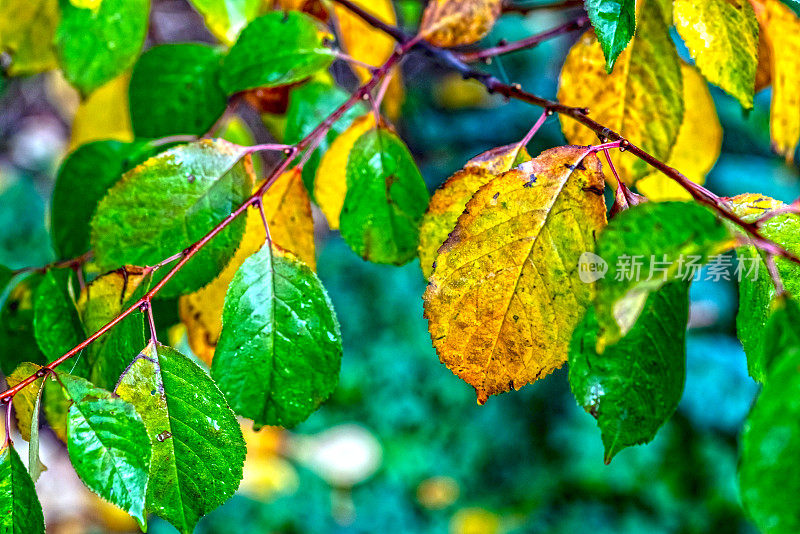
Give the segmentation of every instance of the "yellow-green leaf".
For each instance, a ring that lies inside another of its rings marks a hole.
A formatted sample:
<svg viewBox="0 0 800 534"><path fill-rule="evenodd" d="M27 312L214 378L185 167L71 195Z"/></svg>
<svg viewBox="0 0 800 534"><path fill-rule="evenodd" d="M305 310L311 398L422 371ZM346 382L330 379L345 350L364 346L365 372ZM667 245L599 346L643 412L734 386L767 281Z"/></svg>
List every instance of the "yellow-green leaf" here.
<svg viewBox="0 0 800 534"><path fill-rule="evenodd" d="M787 161L792 161L800 136L800 66L800 20L791 9L778 0L751 0L762 32L769 46L773 87L770 114L770 131L774 150L785 157Z"/></svg>
<svg viewBox="0 0 800 534"><path fill-rule="evenodd" d="M448 47L464 45L473 43L484 37L491 29L501 13L502 5L502 0L431 0L428 4L423 15L420 30L420 34L429 42L437 46Z"/></svg>
<svg viewBox="0 0 800 534"><path fill-rule="evenodd" d="M344 51L353 58L370 65L377 67L383 64L394 51L396 44L395 40L382 31L376 29L345 7L334 3L334 11L337 21L339 41ZM354 0L353 3L387 24L397 25L397 18L391 0ZM371 74L366 68L355 65L354 69L362 83L370 78Z"/></svg>
<svg viewBox="0 0 800 534"><path fill-rule="evenodd" d="M355 142L365 133L376 126L374 113L368 113L358 118L341 134L337 137L323 156L319 165L314 183L314 198L325 216L331 229L339 229L339 218L347 191L346 174L347 161Z"/></svg>
<svg viewBox="0 0 800 534"><path fill-rule="evenodd" d="M73 121L69 149L71 151L83 144L93 141L111 139L126 142L133 141L133 135L129 113L128 94L128 87L130 75L126 73L101 86L82 102L78 108Z"/></svg>
<svg viewBox="0 0 800 534"><path fill-rule="evenodd" d="M186 325L189 344L193 352L210 366L222 328L222 312L225 296L231 281L244 260L263 247L266 235L260 215L256 210L250 210L247 217L244 237L235 255L218 277L205 287L179 299L179 311L182 322ZM314 238L314 229L309 198L302 181L300 170L292 169L280 177L268 190L263 199L263 205L273 241L282 248L292 252L312 268L316 269Z"/></svg>
<svg viewBox="0 0 800 534"><path fill-rule="evenodd" d="M434 193L420 227L420 242L418 250L424 277L429 278L433 272L434 264L438 250L455 226L458 218L475 192L498 175L509 170L518 164L531 159L523 145L517 143L496 148L483 153L470 160L462 170L456 172Z"/></svg>
<svg viewBox="0 0 800 534"><path fill-rule="evenodd" d="M695 183L703 185L707 174L714 165L720 153L722 142L722 128L716 113L712 97L705 81L695 68L683 63L681 69L683 80L683 96L685 111L678 137L667 164L678 170ZM654 171L646 177L638 181L636 185L639 192L651 200L659 201L668 200L687 200L691 198L688 192L674 181L658 171Z"/></svg>
<svg viewBox="0 0 800 534"><path fill-rule="evenodd" d="M58 0L0 0L0 51L8 52L11 57L8 73L13 76L32 74L55 68L57 64L53 42L54 33L59 21Z"/></svg>
<svg viewBox="0 0 800 534"><path fill-rule="evenodd" d="M33 417L33 413L42 384L42 379L40 378L14 395L13 404L17 419L17 427L23 439L29 442L31 437L31 422ZM40 366L30 362L23 362L7 377L8 387L13 387L39 370Z"/></svg>
<svg viewBox="0 0 800 534"><path fill-rule="evenodd" d="M758 46L758 26L754 11L748 0L675 0L673 6L673 14L677 30L685 42L700 71L707 79L738 99L743 107L752 109Z"/></svg>
<svg viewBox="0 0 800 534"><path fill-rule="evenodd" d="M586 32L571 49L561 71L558 96L562 103L573 106L590 106L590 117L617 132L661 160L667 160L672 152L682 121L684 111L680 62L657 3L648 0L641 8L634 39L618 58L613 72L607 75L605 58L593 31ZM649 173L651 168L640 159L628 153L617 154L615 150L612 159L623 180L629 185ZM562 130L568 142L581 145L596 144L598 135L571 118L561 117Z"/></svg>
<svg viewBox="0 0 800 534"><path fill-rule="evenodd" d="M595 286L581 281L577 267L580 255L594 250L596 233L606 224L603 176L599 160L586 147L566 146L547 150L536 158L499 176L479 189L468 203L455 228L441 248L425 296L425 313L434 345L442 362L477 390L479 404L485 402L488 396L519 388L548 374L566 362L571 333L592 301Z"/></svg>
<svg viewBox="0 0 800 534"><path fill-rule="evenodd" d="M257 0L192 0L190 2L201 15L212 34L226 45L232 45L243 28L258 15L261 2Z"/></svg>

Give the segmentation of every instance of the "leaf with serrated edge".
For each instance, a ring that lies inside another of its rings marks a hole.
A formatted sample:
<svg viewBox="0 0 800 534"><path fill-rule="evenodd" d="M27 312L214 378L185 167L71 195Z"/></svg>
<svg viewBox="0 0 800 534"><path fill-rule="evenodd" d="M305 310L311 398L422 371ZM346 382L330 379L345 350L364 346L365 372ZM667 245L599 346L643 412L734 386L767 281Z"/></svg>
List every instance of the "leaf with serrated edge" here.
<svg viewBox="0 0 800 534"><path fill-rule="evenodd" d="M388 130L380 128L367 131L356 141L348 157L346 173L347 189L339 220L342 237L352 250L366 260L374 262L401 265L414 258L419 240L419 224L429 201L427 189L414 159L401 139Z"/></svg>
<svg viewBox="0 0 800 534"><path fill-rule="evenodd" d="M314 181L314 198L327 220L330 228L334 230L339 229L339 219L341 211L347 192L346 172L348 158L357 140L364 134L376 126L374 113L368 113L363 116L355 119L349 127L336 138L322 157Z"/></svg>
<svg viewBox="0 0 800 534"><path fill-rule="evenodd" d="M587 0L586 9L599 40L606 60L606 71L611 72L618 57L634 36L635 28L635 0Z"/></svg>
<svg viewBox="0 0 800 534"><path fill-rule="evenodd" d="M432 197L427 210L420 225L420 241L418 251L423 275L428 279L433 272L433 266L438 250L455 226L458 219L472 196L477 190L500 174L523 162L531 159L525 148L518 144L512 144L489 150L468 161L462 170L458 171L439 187Z"/></svg>
<svg viewBox="0 0 800 534"><path fill-rule="evenodd" d="M800 85L800 18L787 6L779 0L751 0L761 31L769 47L769 56L771 64L771 75L773 86L770 113L770 131L774 150L785 157L788 162L792 162L800 137L800 93L797 89Z"/></svg>
<svg viewBox="0 0 800 534"><path fill-rule="evenodd" d="M595 233L605 226L606 210L603 194L604 183L600 162L588 147L565 146L547 150L534 159L499 176L479 189L468 203L454 230L439 250L435 268L424 297L431 338L440 358L453 372L475 388L481 405L491 395L517 389L550 373L566 361L570 335L592 300L595 285L580 281L577 267L580 255L595 250Z"/></svg>
<svg viewBox="0 0 800 534"><path fill-rule="evenodd" d="M608 272L598 281L595 308L599 327L597 350L602 352L604 346L615 343L630 331L644 306L649 294L661 287L668 281L693 277L692 264L698 268L711 256L727 249L734 243L734 238L727 226L707 208L694 202L671 202L639 204L616 215L599 236L597 254L608 264ZM652 279L650 275L650 265L654 266Z"/></svg>
<svg viewBox="0 0 800 534"><path fill-rule="evenodd" d="M586 32L570 50L560 73L558 100L566 105L579 106L591 105L591 117L662 160L668 160L678 136L684 112L680 63L672 41L657 4L651 0L646 0L641 9L634 40L619 56L614 70L610 75L605 72L606 61L600 45L592 31ZM623 181L630 185L650 172L649 164L630 154L613 151L612 159ZM562 130L568 142L578 145L597 143L597 134L571 118L560 116Z"/></svg>
<svg viewBox="0 0 800 534"><path fill-rule="evenodd" d="M74 273L68 270L50 270L45 274L34 295L34 328L37 343L48 361L57 358L85 339L83 326L76 308L74 290L72 286Z"/></svg>
<svg viewBox="0 0 800 534"><path fill-rule="evenodd" d="M677 139L667 163L671 167L677 169L693 182L701 185L705 182L706 176L716 162L721 150L723 132L715 110L714 103L705 81L695 68L682 62L681 69L683 80L683 96L685 111ZM676 182L659 171L655 171L636 182L636 189L650 200L658 201L671 200L688 200L692 198L688 192Z"/></svg>
<svg viewBox="0 0 800 534"><path fill-rule="evenodd" d="M181 297L179 301L179 311L182 322L186 325L188 340L193 352L210 366L222 326L222 313L225 297L228 287L236 272L245 260L263 246L266 236L262 220L257 210L251 210L247 215L245 234L241 244L234 257L219 276L207 286L194 293ZM296 255L314 270L316 268L313 223L310 202L298 170L293 169L283 174L268 190L263 198L263 206L273 242Z"/></svg>
<svg viewBox="0 0 800 534"><path fill-rule="evenodd" d="M569 378L572 391L579 404L596 418L601 432L607 464L622 448L651 441L660 427L674 413L683 392L686 360L685 347L685 334L688 318L688 282L679 281L670 283L650 295L635 325L627 335L615 344L608 346L601 355L596 352L597 323L594 310L590 309L573 334L569 358Z"/></svg>
<svg viewBox="0 0 800 534"><path fill-rule="evenodd" d="M220 82L224 90L230 95L237 92L258 87L275 87L300 81L329 66L335 57L333 51L324 45L324 41L332 37L320 23L308 15L295 11L284 13L275 11L257 18L248 24L224 59ZM269 39L265 39L264 35L269 35Z"/></svg>
<svg viewBox="0 0 800 534"><path fill-rule="evenodd" d="M228 500L236 490L242 478L242 470L246 451L240 427L222 394L206 372L188 358L168 346L149 344L130 367L117 389L118 395L135 406L144 421L153 449L153 454L150 468L146 510L168 521L184 534L191 534L198 520Z"/></svg>
<svg viewBox="0 0 800 534"><path fill-rule="evenodd" d="M0 532L7 534L45 534L44 520L41 505L36 494L34 484L17 453L12 446L6 446L0 452Z"/></svg>
<svg viewBox="0 0 800 534"><path fill-rule="evenodd" d="M700 71L707 79L738 99L743 107L752 109L758 46L758 26L753 8L748 0L675 0L673 6L673 14L677 30L685 42Z"/></svg>
<svg viewBox="0 0 800 534"><path fill-rule="evenodd" d="M502 12L502 0L431 0L424 11L420 27L420 34L429 42L437 46L448 47L464 45L474 43L487 35Z"/></svg>
<svg viewBox="0 0 800 534"><path fill-rule="evenodd" d="M247 199L253 186L252 167L245 148L219 140L203 140L174 148L153 157L126 173L99 204L92 222L92 242L96 263L103 269L111 269L126 265L152 265L187 248L200 239ZM243 234L244 218L237 218L196 254L159 293L160 298L171 297L197 290L215 278L233 256ZM163 276L169 269L162 269L156 276Z"/></svg>
<svg viewBox="0 0 800 534"><path fill-rule="evenodd" d="M212 368L212 375L236 413L254 420L257 425L278 425L290 427L304 420L331 395L337 384L342 353L341 335L333 307L321 283L312 270L292 255L267 245L245 261L232 280L226 296L223 314L223 327Z"/></svg>
<svg viewBox="0 0 800 534"><path fill-rule="evenodd" d="M67 449L74 468L81 479L93 492L124 510L137 520L141 528L146 528L145 499L151 454L150 442L142 419L131 404L79 377L61 373L59 378L68 397L72 402L68 412L67 433Z"/></svg>
<svg viewBox="0 0 800 534"><path fill-rule="evenodd" d="M33 383L16 393L14 397L13 406L16 414L18 430L24 440L30 441L30 435L31 423L33 416L39 391L42 387L42 379L37 379ZM30 362L22 362L6 379L9 387L13 387L39 370L41 366Z"/></svg>

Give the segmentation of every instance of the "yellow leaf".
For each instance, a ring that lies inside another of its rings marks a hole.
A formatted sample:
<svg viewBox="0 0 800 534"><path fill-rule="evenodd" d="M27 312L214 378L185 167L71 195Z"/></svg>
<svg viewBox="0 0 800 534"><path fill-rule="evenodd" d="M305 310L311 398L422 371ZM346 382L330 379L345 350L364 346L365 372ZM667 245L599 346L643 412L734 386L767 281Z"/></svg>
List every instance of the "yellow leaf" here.
<svg viewBox="0 0 800 534"><path fill-rule="evenodd" d="M580 281L577 267L580 255L595 250L595 236L606 223L606 210L603 195L604 182L600 162L586 147L566 146L547 150L537 157L499 176L479 189L468 203L455 228L440 249L435 268L424 296L425 312L433 342L440 358L453 372L475 388L481 405L491 395L519 388L548 374L566 362L570 335L593 299L594 285Z"/></svg>
<svg viewBox="0 0 800 534"><path fill-rule="evenodd" d="M729 205L733 213L747 222L753 222L770 211L780 208L785 205L782 201L778 200L758 194L749 193L745 193L727 199Z"/></svg>
<svg viewBox="0 0 800 534"><path fill-rule="evenodd" d="M428 42L441 47L450 47L471 44L483 38L491 29L501 13L502 5L502 0L431 0L424 11L420 29L420 33Z"/></svg>
<svg viewBox="0 0 800 534"><path fill-rule="evenodd" d="M573 106L590 106L590 117L620 134L661 160L668 160L678 135L683 116L682 86L679 60L657 4L650 2L645 5L637 22L636 36L620 55L611 74L605 73L606 59L592 30L586 32L571 49L561 70L558 97L562 103ZM623 181L630 185L650 172L650 166L631 154L613 151L612 158ZM569 143L579 145L597 144L598 139L596 134L571 118L561 117L562 130Z"/></svg>
<svg viewBox="0 0 800 534"><path fill-rule="evenodd" d="M450 521L449 530L449 534L497 534L501 532L500 519L497 515L487 510L479 508L464 508L455 513Z"/></svg>
<svg viewBox="0 0 800 534"><path fill-rule="evenodd" d="M0 51L8 52L12 58L7 73L13 76L33 74L58 67L53 42L54 34L60 18L58 0L0 0Z"/></svg>
<svg viewBox="0 0 800 534"><path fill-rule="evenodd" d="M28 386L18 392L13 399L13 406L16 414L18 430L25 441L30 441L31 434L31 427L33 414L39 392L42 386L42 379L40 378ZM39 370L40 366L36 364L28 362L22 362L6 379L9 387L13 387Z"/></svg>
<svg viewBox="0 0 800 534"><path fill-rule="evenodd" d="M203 18L210 32L225 45L232 45L243 28L258 15L261 0L191 0L190 2Z"/></svg>
<svg viewBox="0 0 800 534"><path fill-rule="evenodd" d="M339 40L344 51L353 58L370 65L377 67L383 64L392 54L396 45L395 40L383 32L373 27L345 7L334 3L334 10L337 22ZM397 24L397 18L391 0L353 0L354 4L360 7L380 20L393 26ZM353 66L355 71L362 83L372 76L366 68L359 66Z"/></svg>
<svg viewBox="0 0 800 534"><path fill-rule="evenodd" d="M245 259L263 247L266 235L260 215L256 209L250 209L247 214L245 233L238 250L229 263L216 279L202 289L179 298L179 312L182 322L186 325L188 342L193 352L206 363L210 365L222 326L222 310L227 289L234 275ZM291 251L315 270L314 229L309 200L299 171L292 169L283 174L269 189L263 199L263 205L273 241L282 248Z"/></svg>
<svg viewBox="0 0 800 534"><path fill-rule="evenodd" d="M486 108L497 104L497 99L492 95L487 92L485 86L480 82L474 79L464 79L459 73L449 73L440 78L434 87L434 95L437 105L446 109L475 108Z"/></svg>
<svg viewBox="0 0 800 534"><path fill-rule="evenodd" d="M467 163L464 168L453 175L434 193L420 226L420 234L419 255L424 276L430 279L438 250L447 238L448 234L453 230L460 215L475 192L498 175L509 170L517 164L530 160L528 153L519 143L496 148L478 155Z"/></svg>
<svg viewBox="0 0 800 534"><path fill-rule="evenodd" d="M771 55L769 43L764 35L763 31L759 31L758 52L758 61L755 78L755 86L754 91L756 94L771 84Z"/></svg>
<svg viewBox="0 0 800 534"><path fill-rule="evenodd" d="M779 0L751 0L761 29L768 43L771 62L771 75L773 88L770 115L770 128L773 146L776 152L784 156L788 163L792 161L800 136L800 69L800 19L786 6Z"/></svg>
<svg viewBox="0 0 800 534"><path fill-rule="evenodd" d="M686 44L700 71L707 79L738 99L744 108L752 108L758 44L758 26L753 9L748 0L675 0L673 9L676 28Z"/></svg>
<svg viewBox="0 0 800 534"><path fill-rule="evenodd" d="M101 4L102 4L102 0L69 0L72 5L78 8L94 10L94 11L98 10Z"/></svg>
<svg viewBox="0 0 800 534"><path fill-rule="evenodd" d="M96 140L111 139L127 142L133 140L133 133L131 128L128 101L128 90L129 74L123 74L102 86L92 93L79 107L74 118L69 150L71 151L83 144Z"/></svg>
<svg viewBox="0 0 800 534"><path fill-rule="evenodd" d="M714 165L720 153L722 142L722 128L716 113L712 97L702 76L693 67L682 63L683 89L685 113L678 137L667 164L678 170L695 183L703 185L707 174ZM692 198L686 190L675 182L658 171L655 171L648 176L638 181L636 185L639 191L649 199L654 201L675 200L687 200Z"/></svg>
<svg viewBox="0 0 800 534"><path fill-rule="evenodd" d="M317 170L314 186L314 198L328 221L330 228L335 230L339 228L339 218L347 190L346 179L346 167L350 152L356 141L365 133L376 126L374 114L370 112L354 120L348 128L337 137L323 156Z"/></svg>
<svg viewBox="0 0 800 534"><path fill-rule="evenodd" d="M403 103L405 99L405 91L402 80L402 73L399 67L395 66L389 73L390 78L382 103L382 109L387 118L392 121L396 121L401 115Z"/></svg>

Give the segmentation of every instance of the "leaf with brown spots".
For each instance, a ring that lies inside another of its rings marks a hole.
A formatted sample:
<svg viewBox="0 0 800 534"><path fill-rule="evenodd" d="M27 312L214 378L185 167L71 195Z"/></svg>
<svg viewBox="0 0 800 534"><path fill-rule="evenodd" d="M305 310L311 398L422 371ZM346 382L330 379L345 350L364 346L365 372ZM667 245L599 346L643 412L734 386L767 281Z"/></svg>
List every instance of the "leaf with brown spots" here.
<svg viewBox="0 0 800 534"><path fill-rule="evenodd" d="M502 0L432 0L427 6L423 15L420 29L420 33L429 43L442 47L450 47L470 44L475 42L487 35L501 14Z"/></svg>
<svg viewBox="0 0 800 534"><path fill-rule="evenodd" d="M441 360L456 374L476 389L479 404L485 402L488 396L519 388L548 374L566 362L571 333L592 301L595 285L580 281L578 265L581 254L594 251L596 233L606 225L606 210L603 194L604 181L600 163L589 147L565 146L545 151L536 158L500 175L479 189L468 203L454 230L441 248L425 296L425 313L432 339Z"/></svg>

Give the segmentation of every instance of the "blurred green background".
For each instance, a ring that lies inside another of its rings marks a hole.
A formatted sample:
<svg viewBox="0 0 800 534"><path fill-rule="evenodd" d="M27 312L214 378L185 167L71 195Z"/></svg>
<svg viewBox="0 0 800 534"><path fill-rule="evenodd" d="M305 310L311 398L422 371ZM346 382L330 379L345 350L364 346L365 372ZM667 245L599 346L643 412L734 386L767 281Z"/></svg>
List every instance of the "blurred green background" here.
<svg viewBox="0 0 800 534"><path fill-rule="evenodd" d="M425 284L417 262L398 268L366 264L320 222L318 230L318 270L339 315L346 347L339 388L331 399L305 423L285 434L267 430L266 444L255 460L248 460L249 480L244 491L199 523L198 532L395 533L646 533L754 532L741 511L736 486L737 435L758 387L747 377L744 354L735 336L736 286L729 282L700 282L693 285L685 394L679 409L651 444L623 451L606 467L595 420L576 405L568 387L566 368L520 391L491 398L483 408L476 404L474 392L439 363L427 333L421 297ZM48 235L48 205L55 172L68 144L70 123L69 104L46 76L3 81L0 109L0 262L13 267L44 264L53 258ZM431 190L478 152L520 139L539 115L539 109L486 94L472 84L451 76L423 58L413 57L404 66L407 97L397 128L412 150ZM770 153L768 132L769 90L757 96L755 110L745 114L733 99L712 88L724 133L723 152L706 185L721 196L756 191L788 202L799 196L798 171ZM576 33L519 53L484 67L503 80L518 82L531 92L553 97L562 60ZM129 524L103 508L58 500L58 479L44 475L38 486L56 485L43 500L53 532L99 532L129 529ZM179 0L154 1L154 17L165 41L209 38L187 5ZM539 11L526 17L505 16L484 43L518 39L554 26L576 13ZM528 147L531 154L565 142L554 116ZM149 531L158 534L175 532L165 521L152 520ZM402 4L407 19L419 11L419 1ZM57 463L58 445L51 444L51 462Z"/></svg>

